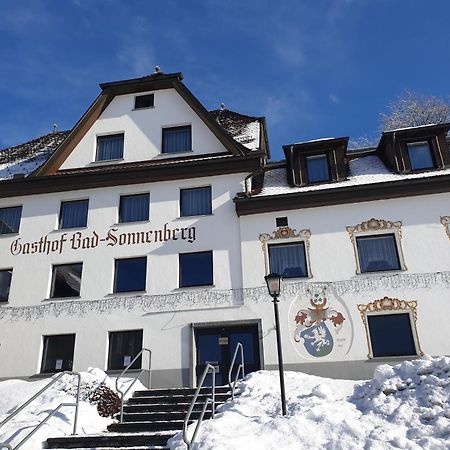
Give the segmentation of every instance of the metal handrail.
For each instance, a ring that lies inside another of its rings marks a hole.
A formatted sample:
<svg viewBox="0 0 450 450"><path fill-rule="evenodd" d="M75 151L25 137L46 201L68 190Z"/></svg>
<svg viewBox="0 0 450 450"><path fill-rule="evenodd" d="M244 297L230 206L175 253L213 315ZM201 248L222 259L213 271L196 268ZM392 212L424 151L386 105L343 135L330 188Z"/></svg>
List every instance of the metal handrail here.
<svg viewBox="0 0 450 450"><path fill-rule="evenodd" d="M134 363L144 352L148 352L149 354L148 373L149 371L148 388L150 388L151 384L151 350L146 348L142 348L138 354L134 358L130 363L121 373L116 379L115 387L116 385L116 390L121 398L120 417L120 423L124 422L123 421L123 409L125 397L128 392L140 377L144 371L144 369L141 369L138 375L125 391L120 390L118 384L120 378L124 376L124 375Z"/></svg>
<svg viewBox="0 0 450 450"><path fill-rule="evenodd" d="M234 400L235 391L236 385L239 379L239 372L242 372L242 380L245 376L245 371L244 352L242 343L238 342L235 349L234 355L231 362L228 374L228 382L231 392L232 400ZM237 370L234 381L232 383L232 371L234 366L236 362L236 358L238 353L238 350L240 350L240 355L241 363L237 366Z"/></svg>
<svg viewBox="0 0 450 450"><path fill-rule="evenodd" d="M14 417L24 409L50 387L65 375L74 375L78 378L76 399L76 403L61 403L52 411L27 435L13 448L9 443L0 443L0 449L15 450L19 448L33 435L62 407L74 406L75 410L74 423L72 435L76 435L77 433L78 414L80 397L81 377L80 373L68 371L65 371L60 373L49 383L27 401L4 419L0 424L0 428L10 421Z"/></svg>
<svg viewBox="0 0 450 450"><path fill-rule="evenodd" d="M214 419L215 411L215 394L216 378L217 368L210 364L206 364L205 368L199 382L198 386L183 423L183 441L186 443L188 450L191 450L192 446L194 443L201 424L202 422L207 408L210 403L212 404L212 413L211 415ZM188 423L196 402L199 394L204 382L207 375L211 370L213 374L212 381L212 393L211 397L206 398L199 418L196 427L192 436L191 440L189 442L187 435L187 431Z"/></svg>

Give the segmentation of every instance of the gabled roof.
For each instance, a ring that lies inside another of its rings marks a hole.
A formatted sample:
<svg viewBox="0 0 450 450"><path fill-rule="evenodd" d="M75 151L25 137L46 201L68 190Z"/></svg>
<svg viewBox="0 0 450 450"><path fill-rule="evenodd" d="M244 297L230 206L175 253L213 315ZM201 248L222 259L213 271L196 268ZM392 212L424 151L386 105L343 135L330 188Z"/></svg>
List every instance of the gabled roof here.
<svg viewBox="0 0 450 450"><path fill-rule="evenodd" d="M174 88L178 93L188 104L230 153L237 156L249 154L250 150L242 144L238 142L222 127L216 121L198 100L182 82L182 73L174 73L168 74L156 73L145 77L100 84L102 91L101 93L78 122L64 141L52 155L32 176L42 176L52 174L56 172L88 131L115 97L120 95L164 89Z"/></svg>

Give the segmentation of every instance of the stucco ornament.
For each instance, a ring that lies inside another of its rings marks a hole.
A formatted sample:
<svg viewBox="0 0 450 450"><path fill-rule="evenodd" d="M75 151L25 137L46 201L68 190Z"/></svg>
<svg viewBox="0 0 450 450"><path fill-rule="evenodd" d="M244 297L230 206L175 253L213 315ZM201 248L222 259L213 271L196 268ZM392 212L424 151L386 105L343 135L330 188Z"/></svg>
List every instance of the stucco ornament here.
<svg viewBox="0 0 450 450"><path fill-rule="evenodd" d="M353 330L349 314L344 305L332 294L332 290L325 287L315 291L311 289L307 291L307 296L299 295L291 305L289 318L294 346L298 353L305 358L320 358L328 356L341 356L347 353L351 345Z"/></svg>
<svg viewBox="0 0 450 450"><path fill-rule="evenodd" d="M440 222L441 220L441 223L444 227L447 235L450 240L450 216L442 216Z"/></svg>

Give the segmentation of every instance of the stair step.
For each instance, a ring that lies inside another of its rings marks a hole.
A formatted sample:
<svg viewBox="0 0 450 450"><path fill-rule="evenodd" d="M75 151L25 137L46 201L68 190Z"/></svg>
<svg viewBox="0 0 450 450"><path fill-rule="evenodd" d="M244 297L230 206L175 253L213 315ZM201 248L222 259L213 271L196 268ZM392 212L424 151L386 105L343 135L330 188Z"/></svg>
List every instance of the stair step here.
<svg viewBox="0 0 450 450"><path fill-rule="evenodd" d="M52 449L85 449L112 448L116 450L121 448L124 449L132 449L138 447L142 447L146 449L158 446L165 448L167 441L176 433L106 433L101 435L71 436L52 438L47 438L47 448Z"/></svg>
<svg viewBox="0 0 450 450"><path fill-rule="evenodd" d="M108 446L110 447L97 447L93 448L91 447L85 448L87 447L72 449L75 450L171 450L167 447L163 446L141 446L125 447L119 446L121 447L114 447ZM62 449L57 448L52 450L67 450L62 448L60 448Z"/></svg>
<svg viewBox="0 0 450 450"><path fill-rule="evenodd" d="M155 412L177 412L186 414L190 406L190 402L185 402L185 403L151 404L124 404L124 413L132 413ZM195 405L195 410L201 410L203 406L203 403ZM225 403L220 401L216 403L216 408ZM209 405L207 410L211 410L211 405Z"/></svg>
<svg viewBox="0 0 450 450"><path fill-rule="evenodd" d="M184 412L174 411L172 412L142 412L124 413L123 418L123 422L158 421L163 421L184 420L184 419L188 411ZM200 416L202 410L193 410L191 416L192 420L197 420ZM206 411L203 419L209 419L211 416L211 411Z"/></svg>
<svg viewBox="0 0 450 450"><path fill-rule="evenodd" d="M173 435L174 434L183 428L184 420L179 420L167 421L161 420L163 421L143 421L131 422L115 423L111 424L107 427L108 431L117 433L124 432L122 433L137 432L150 432L173 431ZM190 421L189 424L193 422L194 421Z"/></svg>
<svg viewBox="0 0 450 450"><path fill-rule="evenodd" d="M161 396L144 397L146 396L133 396L128 400L128 404L162 404L185 403L190 403L194 397L193 393L186 395ZM215 395L216 400L221 401L225 401L231 396L226 393L220 393ZM208 398L210 398L210 394L199 394L197 402L202 403Z"/></svg>
<svg viewBox="0 0 450 450"><path fill-rule="evenodd" d="M142 397L164 396L181 395L192 395L196 393L196 388L162 388L160 389L152 389L140 391L135 391L133 396ZM216 386L216 393L226 393L231 392L229 386ZM200 392L210 394L211 390L211 387L203 387Z"/></svg>

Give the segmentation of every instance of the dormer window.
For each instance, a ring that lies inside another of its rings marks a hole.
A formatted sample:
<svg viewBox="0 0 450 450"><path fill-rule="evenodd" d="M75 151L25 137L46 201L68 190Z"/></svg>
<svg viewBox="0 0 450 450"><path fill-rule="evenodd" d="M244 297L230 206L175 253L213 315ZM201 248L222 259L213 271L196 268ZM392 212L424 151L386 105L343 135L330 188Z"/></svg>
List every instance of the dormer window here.
<svg viewBox="0 0 450 450"><path fill-rule="evenodd" d="M328 158L326 154L322 154L318 155L308 156L306 158L307 178L309 183L316 183L328 181L330 180L330 169L328 161Z"/></svg>
<svg viewBox="0 0 450 450"><path fill-rule="evenodd" d="M96 161L105 161L123 159L124 139L124 133L119 134L114 134L101 136L97 136L97 150Z"/></svg>
<svg viewBox="0 0 450 450"><path fill-rule="evenodd" d="M426 141L422 142L407 143L408 154L411 168L412 171L430 169L435 167L435 165L429 143Z"/></svg>

